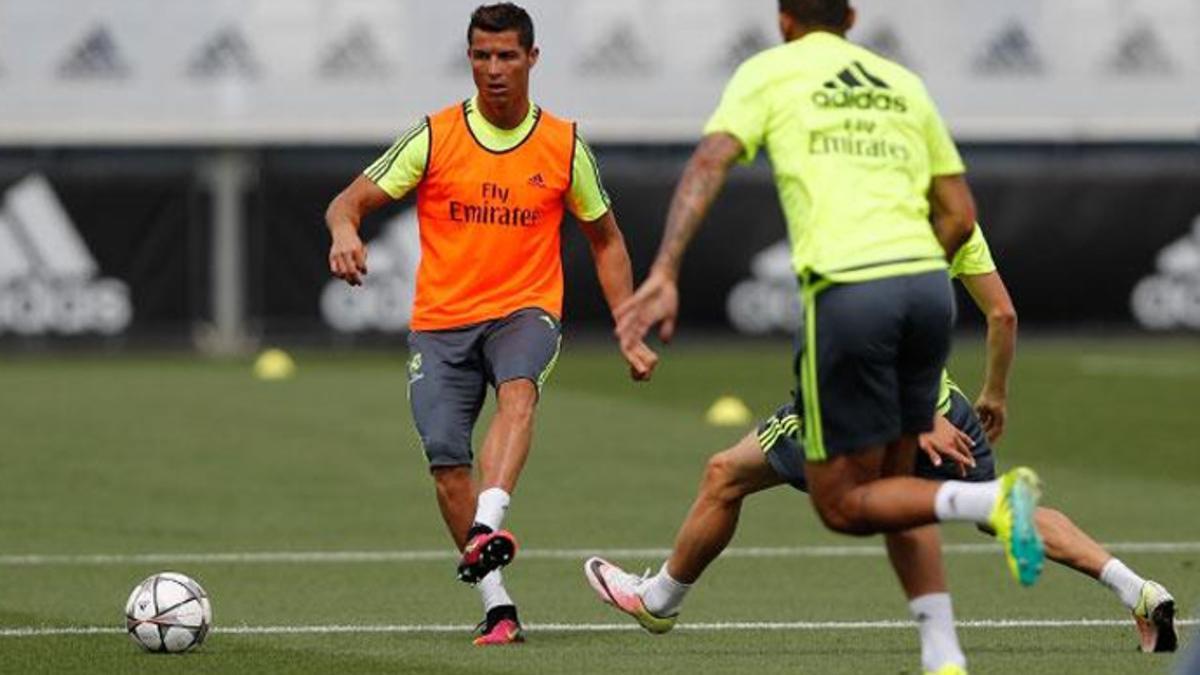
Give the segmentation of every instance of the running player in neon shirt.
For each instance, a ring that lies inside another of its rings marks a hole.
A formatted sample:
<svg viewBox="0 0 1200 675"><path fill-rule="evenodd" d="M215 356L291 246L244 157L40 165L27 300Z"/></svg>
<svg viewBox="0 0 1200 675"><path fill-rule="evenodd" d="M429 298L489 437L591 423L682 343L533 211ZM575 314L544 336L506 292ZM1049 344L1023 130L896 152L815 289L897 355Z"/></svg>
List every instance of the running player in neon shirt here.
<svg viewBox="0 0 1200 675"><path fill-rule="evenodd" d="M800 436L801 418L790 401L733 446L710 457L697 497L677 535L672 552L657 574L645 578L633 575L598 557L585 562L585 574L602 600L633 616L648 631L659 634L673 628L686 594L733 538L744 497L786 483L807 492ZM996 476L992 446L1003 434L1007 406L1008 374L1013 359L1016 334L1016 313L981 230L977 225L970 241L960 249L951 266L951 275L961 281L988 320L987 363L983 391L974 407L946 374L934 431L921 435L916 475L936 480L991 481ZM1133 616L1142 652L1174 651L1177 645L1174 599L1161 584L1143 578L1105 550L1061 512L1039 506L1035 515L1049 558L1093 578L1111 590Z"/></svg>
<svg viewBox="0 0 1200 675"><path fill-rule="evenodd" d="M486 612L478 645L504 644L523 640L515 603L505 589L499 568L511 562L517 551L516 539L500 527L530 448L537 400L559 354L563 295L560 225L565 209L574 213L588 239L605 299L613 309L633 293L630 260L591 151L579 137L574 124L554 116L529 100L529 74L539 57L532 21L524 10L508 2L476 8L468 28L468 54L477 91L472 99L448 107L418 122L331 203L325 217L331 234L330 271L352 285L362 284L367 273L367 252L357 232L363 216L416 189L421 251L409 344L409 395L413 416L435 483L439 508L461 555L458 579L477 586ZM496 391L496 409L480 454L478 479L472 476L472 432L490 384ZM625 341L621 348L634 380L649 379L658 357L643 344Z"/></svg>
<svg viewBox="0 0 1200 675"><path fill-rule="evenodd" d="M671 338L678 313L677 278L683 254L735 161L751 161L762 146L768 150L787 225L804 306L797 406L804 414L805 473L815 511L831 530L853 535L884 534L894 568L919 622L925 671L946 675L966 672L945 580L938 529L925 526L944 521L968 521L996 531L1010 569L1023 586L1036 582L1043 566L1044 548L1033 518L1040 490L1035 472L1021 466L989 482L933 481L912 476L920 435L932 429L955 309L946 265L974 230L975 209L960 156L920 78L908 70L844 39L856 16L845 0L779 0L779 22L786 44L766 50L745 62L731 79L675 191L659 253L647 279L618 311L618 334L628 348L638 344L656 323L663 340Z"/></svg>

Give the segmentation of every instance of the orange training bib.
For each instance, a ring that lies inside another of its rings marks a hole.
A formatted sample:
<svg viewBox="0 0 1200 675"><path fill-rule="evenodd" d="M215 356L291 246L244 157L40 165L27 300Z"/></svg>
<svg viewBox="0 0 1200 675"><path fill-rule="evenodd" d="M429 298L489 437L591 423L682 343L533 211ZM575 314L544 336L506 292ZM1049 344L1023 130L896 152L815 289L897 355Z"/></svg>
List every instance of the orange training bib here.
<svg viewBox="0 0 1200 675"><path fill-rule="evenodd" d="M497 153L480 144L468 126L463 105L455 105L429 117L431 145L426 173L417 190L421 251L411 328L422 331L455 328L505 316L521 308L538 307L560 318L562 314L563 280L560 240L565 195L570 188L575 140L575 125L540 111L528 136L515 148Z"/></svg>

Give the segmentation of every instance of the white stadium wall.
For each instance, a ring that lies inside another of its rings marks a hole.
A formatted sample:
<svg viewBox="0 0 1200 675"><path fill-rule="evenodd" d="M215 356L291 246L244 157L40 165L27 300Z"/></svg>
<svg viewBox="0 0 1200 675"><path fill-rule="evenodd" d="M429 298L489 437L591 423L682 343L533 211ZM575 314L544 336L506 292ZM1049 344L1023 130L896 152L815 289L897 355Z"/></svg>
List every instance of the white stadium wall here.
<svg viewBox="0 0 1200 675"><path fill-rule="evenodd" d="M0 0L0 145L147 144L379 143L420 115L471 93L464 53L465 23L477 0L121 0L88 1ZM958 137L967 141L1196 140L1200 135L1200 1L1178 0L857 0L862 21L851 37L903 61L924 75ZM777 41L774 0L528 0L544 55L535 75L535 95L545 106L582 121L588 137L597 142L674 142L694 139L733 68L745 57Z"/></svg>

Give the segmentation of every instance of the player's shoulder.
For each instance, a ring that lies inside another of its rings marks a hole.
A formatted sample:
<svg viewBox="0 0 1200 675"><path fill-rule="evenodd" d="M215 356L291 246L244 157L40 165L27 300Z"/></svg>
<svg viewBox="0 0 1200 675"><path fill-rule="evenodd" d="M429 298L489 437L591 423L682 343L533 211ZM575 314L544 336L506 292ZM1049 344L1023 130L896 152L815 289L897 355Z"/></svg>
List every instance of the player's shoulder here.
<svg viewBox="0 0 1200 675"><path fill-rule="evenodd" d="M570 129L573 134L576 124L574 120L558 115L545 109L544 107L534 104L534 113L537 118L538 124L546 124L565 129Z"/></svg>

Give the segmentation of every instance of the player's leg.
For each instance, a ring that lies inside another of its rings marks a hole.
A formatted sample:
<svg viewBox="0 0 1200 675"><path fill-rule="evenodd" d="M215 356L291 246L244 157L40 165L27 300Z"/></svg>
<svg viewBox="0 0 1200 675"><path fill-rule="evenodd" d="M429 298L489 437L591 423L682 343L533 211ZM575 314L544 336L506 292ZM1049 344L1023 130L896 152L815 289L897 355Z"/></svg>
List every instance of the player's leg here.
<svg viewBox="0 0 1200 675"><path fill-rule="evenodd" d="M784 480L768 461L757 432L746 435L734 446L714 455L708 460L696 498L676 537L672 552L664 566L670 577L685 585L694 583L708 566L728 545L736 529L743 501L746 496L782 484Z"/></svg>
<svg viewBox="0 0 1200 675"><path fill-rule="evenodd" d="M472 476L471 432L479 414L486 392L486 381L476 345L479 335L476 329L427 333L412 332L409 337L410 352L408 393L413 416L433 477L439 509L457 548L461 551L465 548L476 509L476 486ZM505 589L500 572L496 571L478 580L477 584L486 616L509 611L515 616L515 604ZM510 642L519 638L519 631L514 635L504 631Z"/></svg>
<svg viewBox="0 0 1200 675"><path fill-rule="evenodd" d="M654 633L666 632L672 628L686 594L711 562L716 559L729 543L736 529L743 500L746 496L783 483L784 479L768 460L760 440L764 435L760 432L749 433L733 446L715 454L708 460L696 499L676 536L672 552L656 574L646 577L629 573L609 561L596 557L586 560L584 570L587 580L602 600L634 617L644 628ZM776 444L773 436L766 446L769 451ZM793 464L798 465L793 448Z"/></svg>
<svg viewBox="0 0 1200 675"><path fill-rule="evenodd" d="M827 526L839 532L858 535L896 531L943 521L962 521L990 526L999 533L1011 571L1024 584L1032 584L1040 573L1043 550L1032 518L1038 494L1036 475L1023 467L1009 472L1000 480L987 483L937 482L902 476L880 479L874 471L883 462L886 444L903 433L916 435L931 424L942 362L936 355L948 353L952 296L944 274L937 273L826 287L818 293L811 284L806 284L806 344L815 346L805 350L801 363L801 389L805 418L807 469L815 508ZM897 390L907 401L902 410L895 398Z"/></svg>
<svg viewBox="0 0 1200 675"><path fill-rule="evenodd" d="M889 558L907 598L910 612L917 625L921 646L923 667L930 672L937 672L943 668L964 668L966 660L957 639L951 598L949 594L942 557L940 531L937 526L928 525L884 535ZM909 433L890 447L882 468L884 476L912 475L917 453L916 437Z"/></svg>
<svg viewBox="0 0 1200 675"><path fill-rule="evenodd" d="M480 453L480 489L476 509L459 569L460 579L471 582L510 562L516 554L516 541L512 534L501 529L513 492L531 447L535 411L541 385L548 376L558 354L560 335L558 323L548 314L538 309L526 309L484 326L481 349L485 375L496 388L497 406Z"/></svg>
<svg viewBox="0 0 1200 675"><path fill-rule="evenodd" d="M1139 635L1140 648L1144 651L1173 651L1177 645L1177 634L1174 626L1175 600L1162 585L1144 578L1113 556L1062 512L1052 508L1038 507L1034 516L1037 528L1043 539L1047 558L1095 579L1111 590L1133 615ZM941 411L953 425L972 439L972 452L975 463L964 479L968 481L989 481L995 479L995 457L984 429L971 403L961 391L954 387L948 391L948 409ZM939 480L957 479L959 475L957 467L944 464L935 468L923 454L917 457L916 476Z"/></svg>

